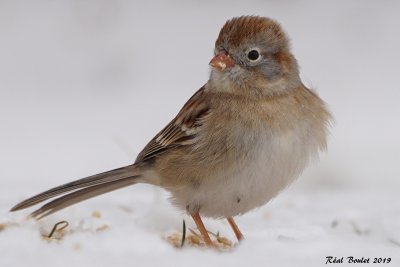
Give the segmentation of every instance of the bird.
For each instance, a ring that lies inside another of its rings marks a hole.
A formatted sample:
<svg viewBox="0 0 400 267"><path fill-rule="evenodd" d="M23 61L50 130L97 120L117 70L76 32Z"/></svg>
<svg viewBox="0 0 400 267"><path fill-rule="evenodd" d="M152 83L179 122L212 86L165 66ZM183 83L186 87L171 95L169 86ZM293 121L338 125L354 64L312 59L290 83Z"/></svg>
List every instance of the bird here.
<svg viewBox="0 0 400 267"><path fill-rule="evenodd" d="M121 188L140 183L150 184L167 190L171 195L172 204L185 211L192 217L206 246L214 247L201 217L227 220L237 239L241 241L245 238L233 218L264 205L276 196L300 175L308 163L326 150L332 118L326 104L315 91L306 87L301 81L298 64L291 50L288 36L277 21L270 18L252 15L231 18L222 26L215 43L214 54L209 64L211 69L208 81L186 102L178 113L141 151L133 164L91 176L61 185L27 199L14 206L11 211L21 210L45 201L50 200L30 215L38 220L74 204Z"/></svg>

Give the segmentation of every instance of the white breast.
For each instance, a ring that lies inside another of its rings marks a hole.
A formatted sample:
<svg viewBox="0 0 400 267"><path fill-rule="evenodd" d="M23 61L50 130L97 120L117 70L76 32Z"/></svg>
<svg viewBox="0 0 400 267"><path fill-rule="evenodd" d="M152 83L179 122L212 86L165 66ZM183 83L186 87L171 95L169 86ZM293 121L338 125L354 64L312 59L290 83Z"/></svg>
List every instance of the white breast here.
<svg viewBox="0 0 400 267"><path fill-rule="evenodd" d="M224 171L217 173L215 178L209 179L194 191L189 192L184 202L199 205L200 211L203 215L211 217L228 217L238 215L265 204L279 193L283 189L299 176L311 156L318 152L318 144L307 138L305 133L308 129L300 127L289 131L285 133L273 134L267 129L261 131L255 136L247 137L243 135L244 131L236 131L241 132L242 136L237 136L238 147L242 154L239 154L235 167L228 172ZM247 150L242 149L247 146Z"/></svg>

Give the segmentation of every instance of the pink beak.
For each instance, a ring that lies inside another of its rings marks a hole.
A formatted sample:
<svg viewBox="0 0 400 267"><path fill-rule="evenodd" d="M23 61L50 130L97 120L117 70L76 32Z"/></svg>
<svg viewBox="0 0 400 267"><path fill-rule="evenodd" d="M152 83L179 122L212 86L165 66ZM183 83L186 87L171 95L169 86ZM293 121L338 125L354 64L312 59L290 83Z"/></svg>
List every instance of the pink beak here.
<svg viewBox="0 0 400 267"><path fill-rule="evenodd" d="M224 52L221 52L219 53L213 57L209 64L212 67L222 71L226 69L228 69L232 68L235 64L235 62L229 55Z"/></svg>

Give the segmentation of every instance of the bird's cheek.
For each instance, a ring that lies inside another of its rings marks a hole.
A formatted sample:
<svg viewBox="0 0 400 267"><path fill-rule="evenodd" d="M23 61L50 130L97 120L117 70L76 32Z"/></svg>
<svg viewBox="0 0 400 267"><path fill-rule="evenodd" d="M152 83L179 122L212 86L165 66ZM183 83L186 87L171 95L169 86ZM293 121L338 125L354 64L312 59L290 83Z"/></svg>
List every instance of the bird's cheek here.
<svg viewBox="0 0 400 267"><path fill-rule="evenodd" d="M272 81L277 79L280 77L281 77L282 72L282 68L280 64L274 60L269 60L267 64L262 65L257 68L257 72L263 76L270 81Z"/></svg>

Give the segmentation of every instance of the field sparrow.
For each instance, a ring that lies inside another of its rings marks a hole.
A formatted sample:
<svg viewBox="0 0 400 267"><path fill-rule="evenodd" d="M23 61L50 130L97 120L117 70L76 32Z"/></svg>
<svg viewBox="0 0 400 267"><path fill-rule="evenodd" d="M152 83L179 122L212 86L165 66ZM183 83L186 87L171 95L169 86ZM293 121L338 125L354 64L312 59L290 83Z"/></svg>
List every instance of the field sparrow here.
<svg viewBox="0 0 400 267"><path fill-rule="evenodd" d="M239 215L265 204L298 177L309 161L325 148L329 122L331 117L323 102L316 94L302 84L296 60L290 51L287 37L278 23L268 18L253 16L242 16L227 21L221 30L215 44L214 56L210 62L212 69L208 82L190 98L173 120L151 140L138 156L134 164L71 182L54 188L32 197L14 206L11 211L23 209L60 195L31 214L39 219L78 202L127 186L138 183L146 183L162 187L171 193L173 204L185 210L191 215L200 231L206 244L212 247L212 243L199 215L216 218L226 218L240 241L243 237L232 216Z"/></svg>

